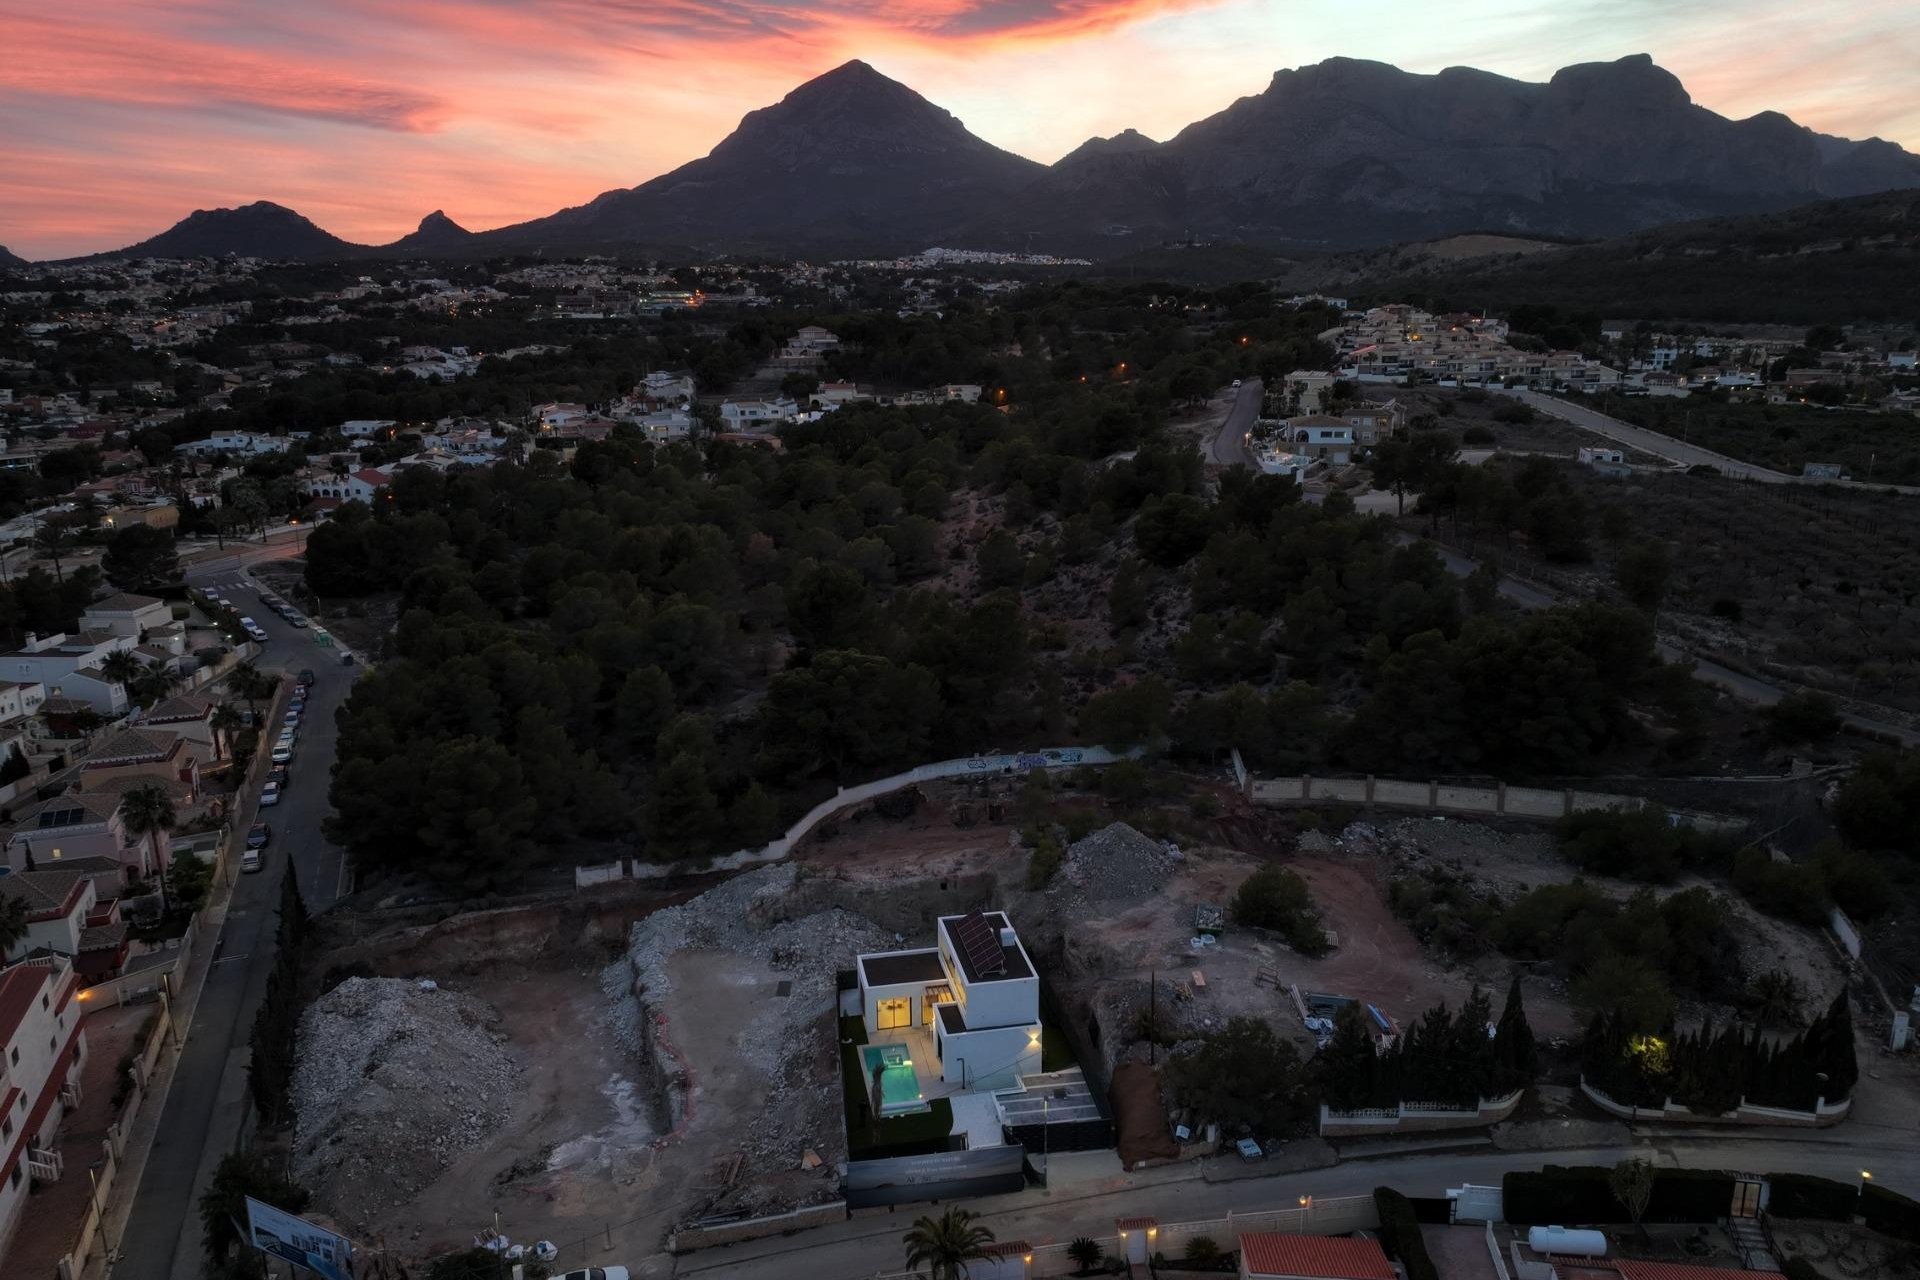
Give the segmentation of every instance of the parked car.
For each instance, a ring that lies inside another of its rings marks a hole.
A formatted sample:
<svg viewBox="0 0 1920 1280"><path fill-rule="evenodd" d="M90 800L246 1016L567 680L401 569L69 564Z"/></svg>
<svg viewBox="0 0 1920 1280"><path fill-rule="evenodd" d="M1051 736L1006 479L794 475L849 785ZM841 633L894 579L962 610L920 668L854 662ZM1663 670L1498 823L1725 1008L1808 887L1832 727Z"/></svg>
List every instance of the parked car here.
<svg viewBox="0 0 1920 1280"><path fill-rule="evenodd" d="M246 837L246 848L255 850L263 848L269 843L271 836L270 824L264 821L256 821L250 828Z"/></svg>
<svg viewBox="0 0 1920 1280"><path fill-rule="evenodd" d="M303 688L310 688L315 682L315 672L311 669L302 669L299 673L297 678L299 685Z"/></svg>
<svg viewBox="0 0 1920 1280"><path fill-rule="evenodd" d="M258 626L248 629L248 635L254 642L263 644L270 642L270 635L263 629Z"/></svg>
<svg viewBox="0 0 1920 1280"><path fill-rule="evenodd" d="M292 626L296 628L303 629L307 628L309 624L307 619L302 615L295 613L291 613L286 616L286 621Z"/></svg>
<svg viewBox="0 0 1920 1280"><path fill-rule="evenodd" d="M263 864L263 854L261 850L247 849L242 854L240 864L241 873L251 873L261 871Z"/></svg>
<svg viewBox="0 0 1920 1280"><path fill-rule="evenodd" d="M290 771L288 765L278 764L272 767L269 774L269 778L278 783L284 791L290 781Z"/></svg>
<svg viewBox="0 0 1920 1280"><path fill-rule="evenodd" d="M620 1266L608 1266L578 1269L553 1279L556 1280L630 1280L630 1274L627 1268Z"/></svg>
<svg viewBox="0 0 1920 1280"><path fill-rule="evenodd" d="M351 666L355 664L355 656L351 651L345 650L341 650L339 656L340 663L344 666Z"/></svg>
<svg viewBox="0 0 1920 1280"><path fill-rule="evenodd" d="M297 726L301 719L302 713L299 708L290 706L283 718L283 724L287 726Z"/></svg>
<svg viewBox="0 0 1920 1280"><path fill-rule="evenodd" d="M260 807L270 807L278 804L280 797L280 784L270 780L264 784L259 801Z"/></svg>
<svg viewBox="0 0 1920 1280"><path fill-rule="evenodd" d="M289 763L293 756L293 747L291 739L280 742L273 748L270 758L273 763L278 764Z"/></svg>

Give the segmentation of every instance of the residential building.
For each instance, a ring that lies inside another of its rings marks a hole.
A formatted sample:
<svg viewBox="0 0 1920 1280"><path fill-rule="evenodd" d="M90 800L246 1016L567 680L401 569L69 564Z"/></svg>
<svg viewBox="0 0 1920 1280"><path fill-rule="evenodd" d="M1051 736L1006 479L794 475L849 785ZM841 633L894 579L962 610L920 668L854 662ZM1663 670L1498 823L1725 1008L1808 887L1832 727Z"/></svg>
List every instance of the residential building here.
<svg viewBox="0 0 1920 1280"><path fill-rule="evenodd" d="M101 675L98 664L112 651L132 651L138 642L134 636L94 630L72 634L58 633L47 637L29 634L22 649L0 655L0 678L44 685L49 698L62 697L82 701L104 717L122 715L128 704L125 688Z"/></svg>
<svg viewBox="0 0 1920 1280"><path fill-rule="evenodd" d="M812 394L811 399L822 406L838 407L843 405L874 398L871 393L863 392L852 381L828 381L820 384Z"/></svg>
<svg viewBox="0 0 1920 1280"><path fill-rule="evenodd" d="M106 632L119 636L141 637L149 631L170 626L173 621L171 608L166 602L156 598L122 592L95 601L79 616L82 630Z"/></svg>
<svg viewBox="0 0 1920 1280"><path fill-rule="evenodd" d="M46 697L45 687L37 682L0 681L0 761L4 761L14 746L18 745L23 753L28 752L28 740L37 735L37 722Z"/></svg>
<svg viewBox="0 0 1920 1280"><path fill-rule="evenodd" d="M1247 1232L1240 1235L1241 1266L1239 1274L1244 1280L1398 1280L1398 1273L1377 1241L1369 1238L1302 1235L1272 1232Z"/></svg>
<svg viewBox="0 0 1920 1280"><path fill-rule="evenodd" d="M177 451L195 456L207 456L223 452L248 455L259 455L286 452L294 442L288 438L271 436L239 430L219 429L204 440L186 442L176 446Z"/></svg>
<svg viewBox="0 0 1920 1280"><path fill-rule="evenodd" d="M659 403L682 403L690 401L695 397L697 389L693 376L687 372L654 371L647 374L636 391L636 397Z"/></svg>
<svg viewBox="0 0 1920 1280"><path fill-rule="evenodd" d="M1606 447L1593 447L1581 446L1577 452L1577 460L1582 465L1591 466L1602 463L1624 465L1624 453L1620 448Z"/></svg>
<svg viewBox="0 0 1920 1280"><path fill-rule="evenodd" d="M1307 474L1316 464L1316 460L1302 454L1285 451L1271 445L1254 446L1253 453L1256 463L1264 474L1290 476L1297 482L1303 482Z"/></svg>
<svg viewBox="0 0 1920 1280"><path fill-rule="evenodd" d="M549 402L534 407L533 411L539 430L550 431L591 415L585 404L562 402Z"/></svg>
<svg viewBox="0 0 1920 1280"><path fill-rule="evenodd" d="M112 780L126 778L181 783L187 785L189 800L198 795L201 753L194 743L162 728L123 729L94 744L79 767L77 790L101 790Z"/></svg>
<svg viewBox="0 0 1920 1280"><path fill-rule="evenodd" d="M25 806L16 811L13 831L7 836L6 862L16 874L31 865L42 869L70 858L107 858L121 866L127 884L150 879L170 862L171 836L161 832L157 837L133 836L128 832L123 811L123 792L103 787L81 791L69 791Z"/></svg>
<svg viewBox="0 0 1920 1280"><path fill-rule="evenodd" d="M927 1044L933 1061L922 1064L927 1075L947 1085L982 1091L1016 1086L1021 1076L1040 1072L1041 1035L1037 973L1004 912L976 912L938 919L935 947L862 955L856 960L862 1011L870 1043Z"/></svg>
<svg viewBox="0 0 1920 1280"><path fill-rule="evenodd" d="M102 513L100 520L102 529L114 530L140 525L158 529L171 529L178 525L181 513L177 504L167 501L151 501L135 505L113 507Z"/></svg>
<svg viewBox="0 0 1920 1280"><path fill-rule="evenodd" d="M341 476L330 473L308 478L305 483L305 490L310 496L368 503L373 503L392 481L391 475L379 468L362 468Z"/></svg>
<svg viewBox="0 0 1920 1280"><path fill-rule="evenodd" d="M743 431L766 428L788 421L798 412L795 402L784 396L771 400L726 401L721 407L723 429L729 431Z"/></svg>
<svg viewBox="0 0 1920 1280"><path fill-rule="evenodd" d="M88 1053L81 1011L75 999L81 984L72 964L59 955L26 960L0 970L0 1257L4 1254L27 1209L31 1183L58 1182L64 1161L55 1148L60 1122L79 1101L79 1084Z"/></svg>
<svg viewBox="0 0 1920 1280"><path fill-rule="evenodd" d="M1356 428L1343 419L1320 414L1309 414L1286 420L1280 424L1280 436L1294 451L1315 459L1341 465L1350 462L1356 443Z"/></svg>
<svg viewBox="0 0 1920 1280"><path fill-rule="evenodd" d="M28 933L3 956L8 963L35 954L57 954L69 958L86 985L116 977L125 964L132 944L118 905L123 873L115 860L95 857L67 860L53 868L22 871L0 878L0 899L19 899L24 905Z"/></svg>
<svg viewBox="0 0 1920 1280"><path fill-rule="evenodd" d="M393 420L347 420L338 429L338 434L349 440L375 438L383 435L398 424Z"/></svg>
<svg viewBox="0 0 1920 1280"><path fill-rule="evenodd" d="M776 355L774 363L779 367L793 369L809 369L819 367L827 353L838 348L839 340L835 334L819 326L804 326L789 340Z"/></svg>
<svg viewBox="0 0 1920 1280"><path fill-rule="evenodd" d="M184 694L167 698L152 705L139 719L139 727L171 733L195 746L201 759L220 759L225 752L213 725L213 718L219 704L215 698L204 694Z"/></svg>

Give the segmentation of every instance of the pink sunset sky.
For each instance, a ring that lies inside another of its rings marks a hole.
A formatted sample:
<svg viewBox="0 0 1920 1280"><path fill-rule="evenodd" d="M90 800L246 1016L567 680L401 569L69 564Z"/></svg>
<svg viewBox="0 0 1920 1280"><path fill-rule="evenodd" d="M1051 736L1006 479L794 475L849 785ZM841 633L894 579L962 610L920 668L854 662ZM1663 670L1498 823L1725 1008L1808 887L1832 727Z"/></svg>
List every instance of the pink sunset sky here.
<svg viewBox="0 0 1920 1280"><path fill-rule="evenodd" d="M1339 55L1372 58L1424 73L1463 63L1523 79L1544 79L1562 65L1646 52L1685 81L1696 102L1734 118L1773 108L1825 133L1883 137L1920 150L1920 28L1910 0L1694 0L1474 0L1467 4L1301 0L302 0L91 0L67 6L0 0L0 243L31 259L116 248L158 232L191 210L268 199L295 208L337 235L372 244L397 238L435 207L476 231L540 215L655 176L711 149L747 111L779 99L799 82L856 56L917 89L992 143L1048 163L1091 136L1133 127L1160 138L1265 86L1274 71Z"/></svg>

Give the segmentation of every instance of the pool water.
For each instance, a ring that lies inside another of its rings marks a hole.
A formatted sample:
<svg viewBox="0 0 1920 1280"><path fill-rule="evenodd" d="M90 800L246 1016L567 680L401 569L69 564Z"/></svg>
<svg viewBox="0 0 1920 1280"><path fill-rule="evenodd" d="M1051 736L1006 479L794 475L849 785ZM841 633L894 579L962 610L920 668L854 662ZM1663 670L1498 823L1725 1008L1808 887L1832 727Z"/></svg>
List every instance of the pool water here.
<svg viewBox="0 0 1920 1280"><path fill-rule="evenodd" d="M919 1107L923 1101L914 1068L906 1048L900 1045L881 1045L863 1047L862 1054L867 1079L870 1083L875 1072L879 1070L882 1113Z"/></svg>

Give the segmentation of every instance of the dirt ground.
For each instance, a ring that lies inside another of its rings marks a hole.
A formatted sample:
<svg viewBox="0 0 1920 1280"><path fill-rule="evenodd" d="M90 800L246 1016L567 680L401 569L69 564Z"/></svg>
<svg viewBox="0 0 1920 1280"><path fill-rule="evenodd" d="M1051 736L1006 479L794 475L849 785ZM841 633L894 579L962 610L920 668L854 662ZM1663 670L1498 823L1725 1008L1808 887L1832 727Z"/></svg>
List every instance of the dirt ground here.
<svg viewBox="0 0 1920 1280"><path fill-rule="evenodd" d="M374 1225L390 1247L416 1256L468 1246L497 1208L502 1231L518 1243L547 1239L562 1247L562 1263L601 1256L593 1238L631 1218L653 1171L655 1122L633 1063L605 1025L606 1004L595 970L519 971L441 979L442 987L487 1001L499 1010L512 1053L528 1066L524 1090L506 1127L482 1146L465 1153L411 1203L395 1205L388 1219Z"/></svg>

